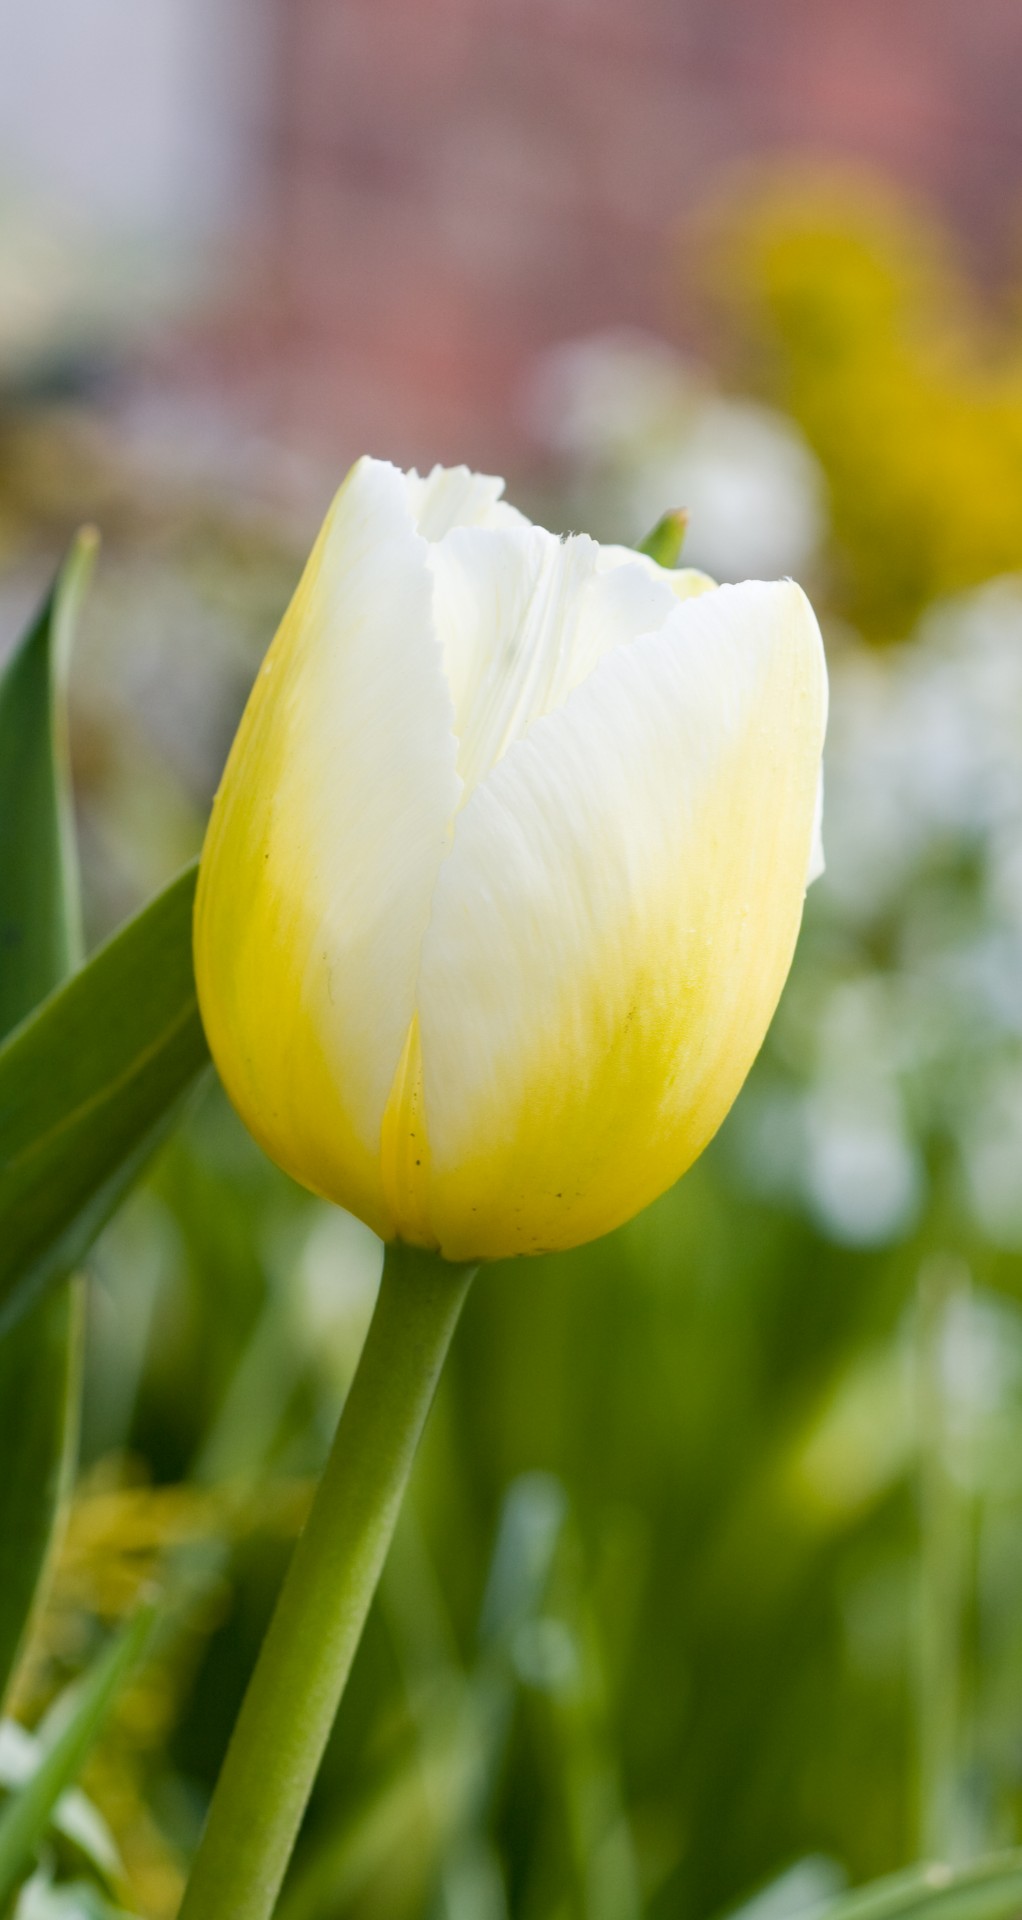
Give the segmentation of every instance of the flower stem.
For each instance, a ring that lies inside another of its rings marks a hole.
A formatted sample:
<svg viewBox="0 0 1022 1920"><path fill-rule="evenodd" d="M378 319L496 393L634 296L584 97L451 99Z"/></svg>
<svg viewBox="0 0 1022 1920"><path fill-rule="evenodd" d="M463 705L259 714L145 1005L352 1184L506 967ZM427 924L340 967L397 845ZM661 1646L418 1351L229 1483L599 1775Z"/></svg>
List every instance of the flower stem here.
<svg viewBox="0 0 1022 1920"><path fill-rule="evenodd" d="M178 1920L270 1920L383 1564L444 1359L475 1267L449 1265L437 1255L396 1245L387 1249L379 1296L357 1371L307 1523L301 1534L228 1749Z"/></svg>

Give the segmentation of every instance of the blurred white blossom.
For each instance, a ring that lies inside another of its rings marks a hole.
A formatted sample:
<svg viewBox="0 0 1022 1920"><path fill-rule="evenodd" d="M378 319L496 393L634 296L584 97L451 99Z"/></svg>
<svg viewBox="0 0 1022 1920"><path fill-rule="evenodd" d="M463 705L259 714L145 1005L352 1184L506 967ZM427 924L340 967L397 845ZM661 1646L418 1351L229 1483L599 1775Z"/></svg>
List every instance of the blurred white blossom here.
<svg viewBox="0 0 1022 1920"><path fill-rule="evenodd" d="M995 1246L1022 1248L1022 580L1001 579L930 610L911 641L878 654L846 635L831 649L832 715L827 757L827 873L807 911L807 935L769 1047L765 1090L752 1089L752 1105L789 1118L767 1154L754 1118L735 1130L739 1148L756 1167L760 1185L804 1205L831 1238L864 1246L903 1238L923 1213L934 1155L948 1197Z"/></svg>
<svg viewBox="0 0 1022 1920"><path fill-rule="evenodd" d="M691 520L684 558L722 580L802 574L809 567L824 530L823 485L816 461L793 422L764 405L722 398L666 343L634 330L589 336L551 349L536 369L528 402L532 428L567 470L568 496L581 524L631 544L643 538L667 508L686 508Z"/></svg>
<svg viewBox="0 0 1022 1920"><path fill-rule="evenodd" d="M918 1153L906 1127L897 1090L881 1081L871 1085L823 1087L809 1096L806 1108L808 1147L805 1169L806 1196L828 1234L841 1242L867 1246L897 1238L915 1222L923 1191Z"/></svg>

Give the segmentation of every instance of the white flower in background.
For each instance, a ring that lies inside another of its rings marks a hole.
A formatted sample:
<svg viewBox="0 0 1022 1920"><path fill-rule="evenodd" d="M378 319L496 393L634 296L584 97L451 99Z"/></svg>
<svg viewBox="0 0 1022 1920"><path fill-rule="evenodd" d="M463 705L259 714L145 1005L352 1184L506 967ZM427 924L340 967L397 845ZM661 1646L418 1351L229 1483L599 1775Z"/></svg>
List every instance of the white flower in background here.
<svg viewBox="0 0 1022 1920"><path fill-rule="evenodd" d="M788 1111L787 1150L760 1157L759 1174L774 1177L774 1192L802 1202L832 1237L864 1244L895 1240L911 1227L924 1197L924 1143L934 1135L957 1144L962 1196L982 1234L1000 1246L1022 1248L1022 585L1005 578L932 608L911 642L876 653L849 641L832 659L833 713L827 752L827 880L814 904L814 918L827 935L807 948L784 1004L772 1054L784 1071L745 1102L745 1155L751 1161L759 1151L753 1129L758 1108ZM801 1112L802 1152L794 1155L794 1115Z"/></svg>
<svg viewBox="0 0 1022 1920"><path fill-rule="evenodd" d="M781 414L752 402L725 399L712 391L667 343L637 332L617 332L566 343L546 353L534 374L528 405L535 432L568 468L569 493L577 497L580 519L604 525L625 541L640 540L668 504L686 509L691 516L685 557L722 580L802 573L811 562L824 530L823 487L819 467L797 428Z"/></svg>
<svg viewBox="0 0 1022 1920"><path fill-rule="evenodd" d="M697 413L689 435L676 451L654 458L636 475L629 492L633 524L651 524L650 505L654 498L682 503L692 515L687 557L719 578L760 577L803 573L811 563L821 535L823 522L817 466L797 430L783 417L760 405L709 398Z"/></svg>
<svg viewBox="0 0 1022 1920"><path fill-rule="evenodd" d="M542 353L534 366L526 399L531 423L539 439L567 461L586 468L605 469L617 462L630 466L640 461L664 432L672 433L691 412L699 390L678 354L668 343L636 329L621 329L564 342ZM652 518L635 534L640 538L668 504L661 499Z"/></svg>
<svg viewBox="0 0 1022 1920"><path fill-rule="evenodd" d="M832 887L854 917L867 917L896 904L917 867L953 840L969 840L978 848L1004 910L1022 927L1022 584L1003 579L935 608L925 617L913 642L879 654L857 649L839 663L842 693L836 704L828 751L828 833Z"/></svg>
<svg viewBox="0 0 1022 1920"><path fill-rule="evenodd" d="M880 1078L855 1084L822 1086L810 1095L805 1110L806 1139L805 1188L812 1209L832 1239L849 1244L869 1247L901 1238L916 1218L923 1193L919 1156L906 1125L898 1088Z"/></svg>

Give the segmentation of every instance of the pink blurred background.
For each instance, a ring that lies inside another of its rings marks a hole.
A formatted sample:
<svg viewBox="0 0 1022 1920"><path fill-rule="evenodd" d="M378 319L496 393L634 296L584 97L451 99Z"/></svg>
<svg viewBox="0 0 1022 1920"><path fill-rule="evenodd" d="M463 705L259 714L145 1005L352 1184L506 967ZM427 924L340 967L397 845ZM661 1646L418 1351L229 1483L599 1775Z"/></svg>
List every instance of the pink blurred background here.
<svg viewBox="0 0 1022 1920"><path fill-rule="evenodd" d="M806 171L834 157L862 162L934 199L960 233L969 265L994 278L1012 253L1022 166L1022 7L1012 0L409 0L96 0L83 10L79 0L7 0L0 91L0 265L15 362L29 373L92 341L122 399L202 432L266 436L336 463L365 448L409 463L458 458L513 471L530 462L538 424L526 401L535 356L552 343L598 329L634 325L684 342L694 325L685 277L685 222L760 156L795 155ZM52 289L39 269L41 234L50 238Z"/></svg>

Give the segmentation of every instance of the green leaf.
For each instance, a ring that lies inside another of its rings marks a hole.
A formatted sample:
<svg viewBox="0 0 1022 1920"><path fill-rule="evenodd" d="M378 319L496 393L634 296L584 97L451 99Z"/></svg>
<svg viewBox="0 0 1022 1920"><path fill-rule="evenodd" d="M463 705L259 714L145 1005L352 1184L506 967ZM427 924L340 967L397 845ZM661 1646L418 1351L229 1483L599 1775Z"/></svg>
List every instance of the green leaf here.
<svg viewBox="0 0 1022 1920"><path fill-rule="evenodd" d="M80 535L37 618L9 660L0 681L0 1034L7 1033L80 962L81 956L80 915L69 780L64 682L71 636L96 551L95 535Z"/></svg>
<svg viewBox="0 0 1022 1920"><path fill-rule="evenodd" d="M43 1599L59 1521L73 1479L78 1440L82 1341L82 1288L72 1279L39 1301L0 1337L0 1663L0 1700L7 1695L34 1613Z"/></svg>
<svg viewBox="0 0 1022 1920"><path fill-rule="evenodd" d="M54 1810L51 1826L51 1839L58 1840L60 1859L54 1862L63 1870L86 1871L111 1892L123 1876L122 1862L109 1827L94 1805L78 1787L71 1787L63 1793ZM0 1720L0 1786L5 1796L22 1789L37 1770L46 1749L45 1729L32 1733L11 1719ZM69 1696L65 1694L55 1708L58 1713Z"/></svg>
<svg viewBox="0 0 1022 1920"><path fill-rule="evenodd" d="M67 741L65 681L73 627L92 566L97 541L89 532L79 536L42 609L0 676L0 1034L6 1034L77 965L81 955L81 930ZM80 1301L70 1280L0 1337L0 1677L0 1703L6 1696L35 1606L40 1602L63 1496L72 1476L77 1444L80 1365Z"/></svg>
<svg viewBox="0 0 1022 1920"><path fill-rule="evenodd" d="M25 1310L49 1282L72 1271L169 1129L209 1057L197 1009L191 952L191 924L196 868L193 864L108 942L0 1047L0 1327Z"/></svg>
<svg viewBox="0 0 1022 1920"><path fill-rule="evenodd" d="M1012 1920L1022 1908L1022 1851L1014 1851L956 1871L940 1864L917 1868L882 1879L846 1894L823 1910L822 1920Z"/></svg>
<svg viewBox="0 0 1022 1920"><path fill-rule="evenodd" d="M115 1910L98 1890L85 1882L55 1884L48 1874L40 1871L22 1890L13 1920L135 1920L118 1906Z"/></svg>
<svg viewBox="0 0 1022 1920"><path fill-rule="evenodd" d="M143 1606L118 1636L108 1644L76 1688L70 1710L62 1718L60 1730L46 1746L39 1764L24 1786L12 1796L0 1813L0 1905L10 1898L30 1864L34 1852L49 1826L60 1797L76 1778L88 1752L100 1732L124 1679L143 1651L156 1617L152 1606Z"/></svg>
<svg viewBox="0 0 1022 1920"><path fill-rule="evenodd" d="M689 522L689 513L683 509L673 509L663 515L651 532L639 545L637 550L651 558L664 568L676 568L679 562Z"/></svg>

